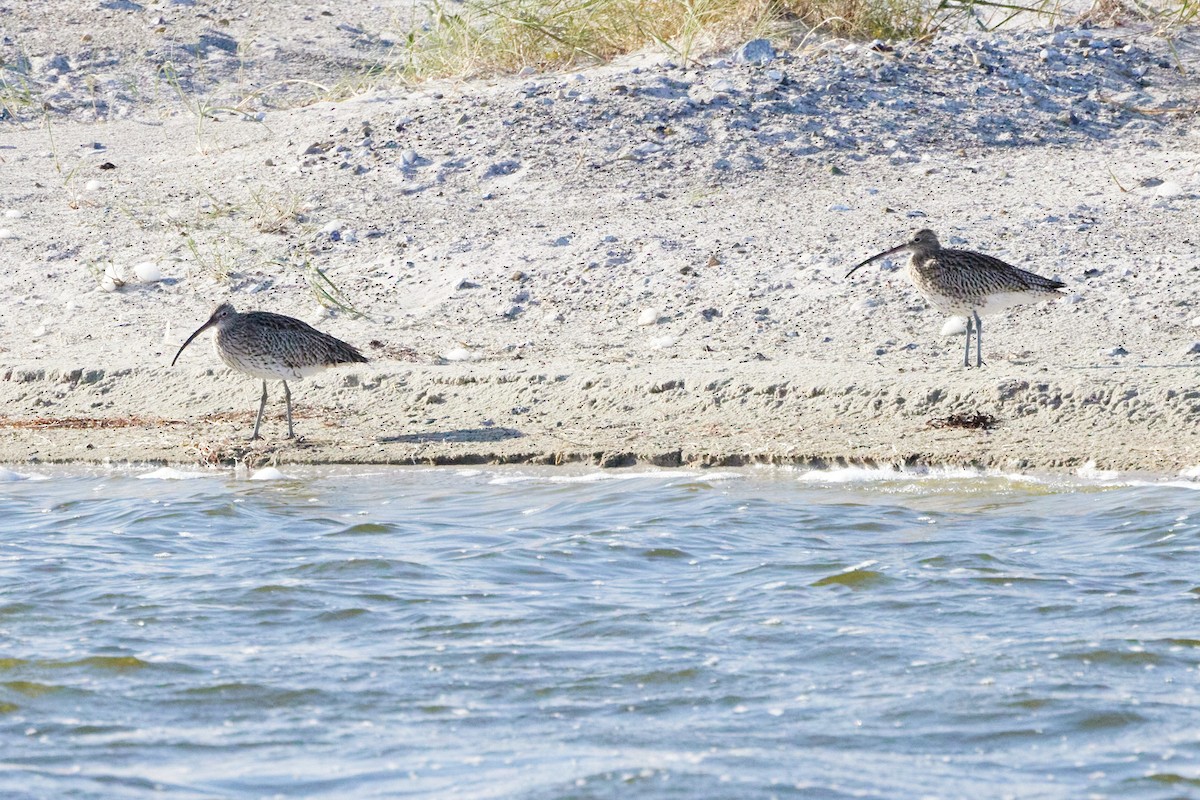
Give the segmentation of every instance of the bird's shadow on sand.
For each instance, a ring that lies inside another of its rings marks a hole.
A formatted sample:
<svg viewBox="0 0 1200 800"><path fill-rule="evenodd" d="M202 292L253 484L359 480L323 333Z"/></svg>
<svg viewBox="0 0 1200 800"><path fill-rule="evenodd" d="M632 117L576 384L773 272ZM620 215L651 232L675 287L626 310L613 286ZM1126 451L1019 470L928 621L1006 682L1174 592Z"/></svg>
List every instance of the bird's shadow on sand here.
<svg viewBox="0 0 1200 800"><path fill-rule="evenodd" d="M377 441L381 443L406 443L410 444L429 443L468 443L493 442L524 437L523 433L516 429L499 427L483 428L425 432L383 437L379 437Z"/></svg>

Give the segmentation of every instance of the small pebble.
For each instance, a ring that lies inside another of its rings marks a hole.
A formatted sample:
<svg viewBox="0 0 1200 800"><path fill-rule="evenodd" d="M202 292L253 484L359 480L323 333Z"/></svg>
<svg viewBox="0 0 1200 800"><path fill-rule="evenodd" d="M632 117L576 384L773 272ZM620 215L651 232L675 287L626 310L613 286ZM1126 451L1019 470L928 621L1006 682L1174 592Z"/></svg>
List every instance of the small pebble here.
<svg viewBox="0 0 1200 800"><path fill-rule="evenodd" d="M643 310L638 317L637 324L640 326L648 326L656 324L661 313L661 309L651 307Z"/></svg>
<svg viewBox="0 0 1200 800"><path fill-rule="evenodd" d="M85 190L91 192L97 191L101 189L103 185L99 180L92 179L88 181L85 186Z"/></svg>
<svg viewBox="0 0 1200 800"><path fill-rule="evenodd" d="M734 54L734 63L762 65L768 63L776 58L776 52L768 39L760 38L746 42Z"/></svg>

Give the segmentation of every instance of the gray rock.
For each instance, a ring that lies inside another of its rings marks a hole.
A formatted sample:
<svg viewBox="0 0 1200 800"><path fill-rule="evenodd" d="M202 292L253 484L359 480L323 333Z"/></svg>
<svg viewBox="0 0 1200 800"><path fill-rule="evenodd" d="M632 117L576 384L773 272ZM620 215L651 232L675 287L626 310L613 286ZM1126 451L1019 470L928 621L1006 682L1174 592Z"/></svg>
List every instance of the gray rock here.
<svg viewBox="0 0 1200 800"><path fill-rule="evenodd" d="M507 176L516 172L521 168L521 163L516 160L509 159L493 163L487 167L483 175L484 178Z"/></svg>
<svg viewBox="0 0 1200 800"><path fill-rule="evenodd" d="M415 167L429 164L430 160L419 155L416 150L408 149L401 152L401 162L404 167Z"/></svg>
<svg viewBox="0 0 1200 800"><path fill-rule="evenodd" d="M734 55L734 63L745 64L755 64L762 65L772 62L776 57L776 53L769 40L760 38L749 41L738 48Z"/></svg>
<svg viewBox="0 0 1200 800"><path fill-rule="evenodd" d="M231 54L236 54L238 50L239 44L235 39L221 32L215 31L210 31L200 35L198 40L200 52L204 52L210 49L216 49Z"/></svg>
<svg viewBox="0 0 1200 800"><path fill-rule="evenodd" d="M34 71L40 74L63 74L68 73L72 70L67 56L60 54L56 54L51 56L36 56L29 59L30 68Z"/></svg>

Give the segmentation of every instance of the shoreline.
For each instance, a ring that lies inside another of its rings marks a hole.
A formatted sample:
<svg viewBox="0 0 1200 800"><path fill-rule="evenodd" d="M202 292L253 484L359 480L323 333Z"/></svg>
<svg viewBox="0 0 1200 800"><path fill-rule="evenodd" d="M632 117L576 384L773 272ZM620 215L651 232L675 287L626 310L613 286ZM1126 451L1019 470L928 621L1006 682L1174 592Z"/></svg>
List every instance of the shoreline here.
<svg viewBox="0 0 1200 800"><path fill-rule="evenodd" d="M8 410L0 420L0 464L72 463L417 464L590 464L599 466L726 467L767 464L821 467L914 465L993 468L1009 471L1064 472L1092 464L1096 469L1171 475L1200 464L1200 411L1190 367L1120 370L1097 367L1054 376L1047 369L1010 367L972 372L947 391L949 368L897 374L885 368L810 364L786 374L769 361L738 364L668 361L648 367L621 363L584 365L561 361L516 365L411 365L339 370L292 384L298 442L284 440L282 397L277 382L270 388L262 441L249 443L259 383L225 369L44 370L37 368L0 370L0 403ZM98 407L108 395L148 396L157 391L156 405L130 414ZM990 429L966 427L985 419Z"/></svg>

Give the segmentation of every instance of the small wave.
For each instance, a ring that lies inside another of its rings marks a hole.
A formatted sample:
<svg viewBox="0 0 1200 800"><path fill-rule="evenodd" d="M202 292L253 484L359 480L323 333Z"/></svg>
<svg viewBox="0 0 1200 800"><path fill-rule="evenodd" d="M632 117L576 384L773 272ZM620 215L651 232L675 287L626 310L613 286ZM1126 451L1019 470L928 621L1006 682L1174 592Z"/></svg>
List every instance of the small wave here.
<svg viewBox="0 0 1200 800"><path fill-rule="evenodd" d="M1003 478L1011 480L1029 481L1031 477L1017 473L1007 473L974 468L944 466L878 467L850 466L830 469L802 469L797 476L797 480L804 482L823 483L868 483L889 481L936 480L956 479Z"/></svg>
<svg viewBox="0 0 1200 800"><path fill-rule="evenodd" d="M286 480L290 478L288 476L276 468L272 467L264 467L254 472L249 476L249 480L256 481L263 481Z"/></svg>
<svg viewBox="0 0 1200 800"><path fill-rule="evenodd" d="M1076 475L1083 479L1091 481L1112 481L1117 480L1120 476L1120 472L1113 470L1106 470L1098 469L1094 460L1089 460L1076 471Z"/></svg>
<svg viewBox="0 0 1200 800"><path fill-rule="evenodd" d="M1129 479L1131 480L1113 484L1114 486L1137 487L1141 487L1176 488L1194 491L1200 491L1200 482L1196 482L1191 480L1172 480L1170 479L1162 480Z"/></svg>
<svg viewBox="0 0 1200 800"><path fill-rule="evenodd" d="M147 480L184 480L211 477L212 473L208 472L190 471L181 470L169 467L164 467L154 470L148 473L136 476L138 479Z"/></svg>
<svg viewBox="0 0 1200 800"><path fill-rule="evenodd" d="M771 469L798 470L797 480L804 483L821 484L853 484L969 480L995 480L1027 486L1039 486L1051 490L1071 490L1087 487L1110 489L1130 487L1165 487L1200 490L1200 466L1182 471L1175 479L1125 476L1118 471L1098 469L1094 462L1090 461L1077 469L1073 475L1051 474L1030 474L990 469L947 466L929 466L877 467L853 466L828 469L809 469L790 467L771 467Z"/></svg>
<svg viewBox="0 0 1200 800"><path fill-rule="evenodd" d="M1076 471L1076 477L1086 484L1103 486L1107 488L1144 487L1166 487L1193 490L1200 490L1200 466L1182 469L1174 479L1165 476L1160 478L1124 476L1118 471L1097 469L1094 461L1089 461Z"/></svg>
<svg viewBox="0 0 1200 800"><path fill-rule="evenodd" d="M0 468L0 482L12 482L30 480L49 480L48 476L35 473L21 473L10 470L4 468Z"/></svg>
<svg viewBox="0 0 1200 800"><path fill-rule="evenodd" d="M669 473L664 471L612 472L602 472L598 471L581 474L569 475L538 475L498 476L489 481L492 485L500 485L532 481L567 484L588 483L623 480L644 479L662 479L677 476L681 473Z"/></svg>
<svg viewBox="0 0 1200 800"><path fill-rule="evenodd" d="M491 485L503 485L534 481L550 483L572 484L643 479L659 480L694 479L714 480L737 477L735 473L730 472L720 473L708 473L691 470L677 470L656 469L626 472L615 470L608 470L566 475L556 474L538 474L496 475L487 482Z"/></svg>

